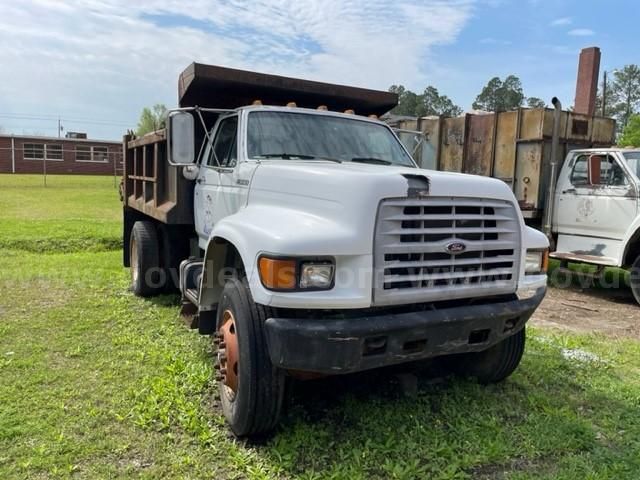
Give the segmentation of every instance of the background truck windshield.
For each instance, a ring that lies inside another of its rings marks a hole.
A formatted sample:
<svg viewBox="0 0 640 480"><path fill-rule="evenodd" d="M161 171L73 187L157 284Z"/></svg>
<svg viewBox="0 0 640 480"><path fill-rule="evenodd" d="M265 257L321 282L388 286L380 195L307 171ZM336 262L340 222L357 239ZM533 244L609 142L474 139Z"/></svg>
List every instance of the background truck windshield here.
<svg viewBox="0 0 640 480"><path fill-rule="evenodd" d="M632 152L627 152L623 154L629 166L632 171L636 176L636 177L640 178L640 151L634 151Z"/></svg>
<svg viewBox="0 0 640 480"><path fill-rule="evenodd" d="M326 115L266 111L264 112L250 112L248 119L248 154L249 158L324 158L346 161L357 161L382 164L390 164L414 167L411 159L402 148L398 141L387 127L355 119L342 118Z"/></svg>

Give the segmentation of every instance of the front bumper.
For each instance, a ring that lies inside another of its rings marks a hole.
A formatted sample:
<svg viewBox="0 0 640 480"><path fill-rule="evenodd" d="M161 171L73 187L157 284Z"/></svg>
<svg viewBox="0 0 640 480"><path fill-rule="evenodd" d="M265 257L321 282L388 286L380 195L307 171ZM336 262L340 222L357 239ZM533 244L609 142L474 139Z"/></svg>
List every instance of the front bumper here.
<svg viewBox="0 0 640 480"><path fill-rule="evenodd" d="M520 300L516 299L485 304L401 313L374 314L353 318L328 319L306 318L269 318L266 322L266 334L269 353L272 362L276 367L291 370L329 374L344 374L443 355L485 350L522 329L544 297L546 289L541 286L531 298Z"/></svg>

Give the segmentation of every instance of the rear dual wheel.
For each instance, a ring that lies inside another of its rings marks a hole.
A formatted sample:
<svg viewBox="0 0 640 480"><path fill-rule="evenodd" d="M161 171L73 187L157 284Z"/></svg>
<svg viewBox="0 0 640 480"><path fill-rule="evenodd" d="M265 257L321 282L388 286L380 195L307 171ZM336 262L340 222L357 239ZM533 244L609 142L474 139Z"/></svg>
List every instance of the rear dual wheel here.
<svg viewBox="0 0 640 480"><path fill-rule="evenodd" d="M138 296L145 297L149 297L158 294L162 290L163 284L161 276L159 244L157 232L153 222L147 221L137 221L133 226L131 233L129 245L130 249L129 253L130 259L131 283L133 292Z"/></svg>
<svg viewBox="0 0 640 480"><path fill-rule="evenodd" d="M251 436L268 432L275 427L279 419L284 397L285 385L285 376L283 371L274 367L271 363L267 349L263 324L272 312L267 307L254 303L246 279L233 279L226 282L218 307L218 331L215 337L218 347L219 388L223 413L232 431L238 436Z"/></svg>

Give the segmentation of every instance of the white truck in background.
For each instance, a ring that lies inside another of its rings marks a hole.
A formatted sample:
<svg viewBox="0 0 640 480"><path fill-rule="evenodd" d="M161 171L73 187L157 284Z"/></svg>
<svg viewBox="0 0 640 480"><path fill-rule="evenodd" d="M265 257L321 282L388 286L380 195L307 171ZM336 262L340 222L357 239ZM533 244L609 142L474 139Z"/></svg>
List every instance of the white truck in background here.
<svg viewBox="0 0 640 480"><path fill-rule="evenodd" d="M630 269L629 279L631 290L637 302L640 303L640 150L613 148L596 148L570 151L563 163L555 187L551 229L555 246L551 256L560 260L565 266L569 261L596 265L600 274L605 267L619 267Z"/></svg>
<svg viewBox="0 0 640 480"><path fill-rule="evenodd" d="M502 381L517 368L525 347L525 324L545 296L548 241L544 234L526 226L511 189L501 180L419 169L389 126L374 117L391 109L397 100L394 94L193 64L179 77L180 106L169 113L167 129L139 138L125 137L124 214L124 264L131 268L133 291L145 297L164 291L177 269L184 311L193 315L193 326L203 334L212 334L217 346L216 364L223 412L233 432L241 437L269 431L277 424L287 380L348 373L447 355L458 371L486 383Z"/></svg>

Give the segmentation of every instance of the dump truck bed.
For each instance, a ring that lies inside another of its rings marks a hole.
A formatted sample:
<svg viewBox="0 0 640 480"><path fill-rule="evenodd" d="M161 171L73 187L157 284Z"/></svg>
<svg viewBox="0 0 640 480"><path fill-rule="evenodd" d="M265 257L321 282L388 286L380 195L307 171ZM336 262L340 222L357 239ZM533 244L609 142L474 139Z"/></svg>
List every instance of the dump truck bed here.
<svg viewBox="0 0 640 480"><path fill-rule="evenodd" d="M324 104L329 110L340 111L352 109L359 115L382 115L396 106L398 101L397 95L389 92L373 90L260 73L197 63L193 63L182 72L179 78L179 106L184 107L196 106L214 108L232 109L251 104L257 99L266 105L285 105L290 102L295 102L298 107L315 108Z"/></svg>

